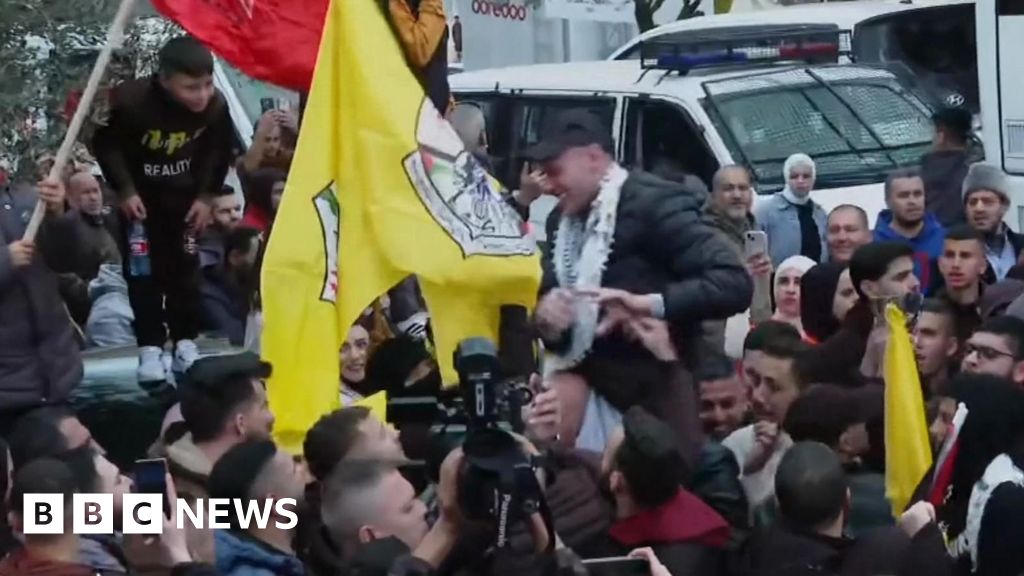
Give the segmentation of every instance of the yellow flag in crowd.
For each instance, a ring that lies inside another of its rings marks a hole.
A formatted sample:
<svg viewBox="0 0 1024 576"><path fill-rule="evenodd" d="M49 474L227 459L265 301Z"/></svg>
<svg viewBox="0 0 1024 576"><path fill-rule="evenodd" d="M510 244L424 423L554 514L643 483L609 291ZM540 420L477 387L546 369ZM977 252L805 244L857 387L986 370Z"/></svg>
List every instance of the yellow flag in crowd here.
<svg viewBox="0 0 1024 576"><path fill-rule="evenodd" d="M386 411L388 398L386 391L381 391L353 403L353 406L358 406L367 408L372 414L382 421L386 421Z"/></svg>
<svg viewBox="0 0 1024 576"><path fill-rule="evenodd" d="M905 314L895 305L890 304L885 311L889 334L884 360L885 406L886 494L891 504L894 517L898 517L905 509L918 485L927 473L932 463L932 456L922 390Z"/></svg>
<svg viewBox="0 0 1024 576"><path fill-rule="evenodd" d="M417 275L431 314L431 324L445 383L455 382L451 356L459 339L476 336L496 339L501 304L534 305L541 272L534 243L523 237L520 219L500 195L500 186L463 147L457 135L432 105L408 67L389 26L375 0L333 0L329 9L313 82L290 175L263 267L264 357L275 366L268 392L280 443L292 450L300 448L306 430L323 414L339 405L339 350L349 328L370 303L412 273Z"/></svg>

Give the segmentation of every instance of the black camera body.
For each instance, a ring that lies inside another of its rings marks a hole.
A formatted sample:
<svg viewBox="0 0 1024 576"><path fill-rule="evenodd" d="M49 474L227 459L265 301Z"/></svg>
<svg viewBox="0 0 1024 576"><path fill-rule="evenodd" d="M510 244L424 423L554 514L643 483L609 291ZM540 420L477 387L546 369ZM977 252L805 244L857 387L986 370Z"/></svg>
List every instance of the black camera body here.
<svg viewBox="0 0 1024 576"><path fill-rule="evenodd" d="M496 525L497 546L502 547L507 543L508 527L545 507L542 492L535 473L539 463L525 453L513 433L523 433L522 408L532 401L532 393L523 377L510 378L494 343L484 338L472 338L461 341L452 356L459 379L457 389L437 397L409 397L389 399L387 420L401 429L411 426L431 431L425 469L428 478L437 483L441 464L451 451L461 446L464 456L459 479L459 507L464 517L470 521Z"/></svg>
<svg viewBox="0 0 1024 576"><path fill-rule="evenodd" d="M460 343L454 354L454 364L459 376L459 390L467 422L467 434L462 444L464 463L460 477L459 505L464 516L469 520L497 522L497 545L502 548L506 543L508 526L540 510L543 495L535 474L536 464L507 428L522 431L521 407L530 400L529 389L502 382L501 364L495 345L484 338L471 338Z"/></svg>

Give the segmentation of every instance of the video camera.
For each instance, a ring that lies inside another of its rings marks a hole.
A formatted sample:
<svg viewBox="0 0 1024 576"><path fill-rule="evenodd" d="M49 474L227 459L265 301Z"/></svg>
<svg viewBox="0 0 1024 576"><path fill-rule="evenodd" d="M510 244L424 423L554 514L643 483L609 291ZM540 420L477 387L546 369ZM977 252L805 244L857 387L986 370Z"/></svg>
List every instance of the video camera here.
<svg viewBox="0 0 1024 576"><path fill-rule="evenodd" d="M452 450L461 445L464 455L463 466L460 472L458 504L463 515L468 521L491 522L496 524L497 547L507 546L509 526L539 512L549 524L550 518L536 474L539 462L525 452L513 433L523 433L522 409L533 400L533 394L528 385L522 354L516 360L514 351L506 348L501 355L493 342L484 338L470 338L459 343L453 355L454 365L459 378L455 393L434 397L393 398L389 400L387 420L401 429L410 424L428 427L431 433L431 455L426 462L428 477L438 482L440 465ZM523 348L511 343L510 349ZM508 342L503 333L503 345Z"/></svg>

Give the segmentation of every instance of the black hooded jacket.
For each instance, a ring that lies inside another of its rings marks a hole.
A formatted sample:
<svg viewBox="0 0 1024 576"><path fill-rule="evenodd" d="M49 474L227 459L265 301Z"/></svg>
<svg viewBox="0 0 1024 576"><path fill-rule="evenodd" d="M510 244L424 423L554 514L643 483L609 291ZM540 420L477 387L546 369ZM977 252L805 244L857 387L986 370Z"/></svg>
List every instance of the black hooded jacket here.
<svg viewBox="0 0 1024 576"><path fill-rule="evenodd" d="M742 312L751 304L753 284L734 248L714 229L702 222L700 193L642 171L632 171L622 187L612 248L602 278L602 287L619 289L642 295L655 293L664 296L665 314L676 338L698 334L703 320L723 319ZM596 355L621 359L650 358L650 354L640 343L632 342L617 332L594 342L593 350ZM546 250L542 262L543 274L540 296L558 287L553 250ZM547 237L555 244L562 215L556 208L547 221ZM546 343L551 351L563 350L569 343L567 332L560 341Z"/></svg>
<svg viewBox="0 0 1024 576"><path fill-rule="evenodd" d="M921 160L921 171L925 186L926 202L929 211L935 214L944 227L948 228L966 222L962 190L962 186L970 165L970 160L966 150L951 150L949 151L936 151L924 155Z"/></svg>
<svg viewBox="0 0 1024 576"><path fill-rule="evenodd" d="M819 343L823 342L834 335L840 329L840 323L833 314L833 302L840 277L845 269L845 265L829 262L814 266L804 274L801 280L801 319L803 327L807 335Z"/></svg>

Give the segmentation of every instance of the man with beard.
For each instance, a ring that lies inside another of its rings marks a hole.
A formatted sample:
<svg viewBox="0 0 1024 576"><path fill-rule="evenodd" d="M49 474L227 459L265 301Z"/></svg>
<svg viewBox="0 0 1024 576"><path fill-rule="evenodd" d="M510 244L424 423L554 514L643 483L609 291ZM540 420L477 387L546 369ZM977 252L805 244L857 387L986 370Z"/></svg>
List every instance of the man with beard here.
<svg viewBox="0 0 1024 576"><path fill-rule="evenodd" d="M211 472L208 485L211 498L222 498L241 503L248 509L261 510L254 516L268 519L264 527L246 521L243 525L238 515L230 515L231 529L215 531L217 567L224 576L246 576L256 574L272 574L280 576L303 576L306 572L302 562L297 558L293 546L293 538L305 484L304 474L290 454L280 449L270 440L249 440L233 447L218 460ZM296 506L284 503L283 499L294 499Z"/></svg>
<svg viewBox="0 0 1024 576"><path fill-rule="evenodd" d="M874 235L875 241L901 241L910 245L914 251L914 272L921 284L921 292L928 297L940 283L940 276L935 271L936 261L942 252L945 230L934 214L926 211L924 183L918 169L909 168L893 172L887 177L885 185L885 197L888 209L880 212Z"/></svg>
<svg viewBox="0 0 1024 576"><path fill-rule="evenodd" d="M697 375L699 387L700 417L705 433L716 441L722 441L733 432L747 424L750 416L749 391L742 381L735 365L730 359L719 353L706 359Z"/></svg>
<svg viewBox="0 0 1024 576"><path fill-rule="evenodd" d="M225 236L238 227L242 220L242 204L233 187L226 185L211 198L212 212L212 223L199 239L198 251L200 268L203 269L209 266L219 264L223 257Z"/></svg>
<svg viewBox="0 0 1024 576"><path fill-rule="evenodd" d="M257 280L255 269L261 242L259 231L249 228L238 228L228 234L224 242L224 257L219 266L210 266L203 269L200 289L204 329L219 335L226 336L233 346L244 346L246 324L252 305L251 301Z"/></svg>
<svg viewBox="0 0 1024 576"><path fill-rule="evenodd" d="M1024 320L1010 316L994 317L983 324L979 328L965 343L962 367L963 372L975 374L987 374L1009 380L1024 388Z"/></svg>
<svg viewBox="0 0 1024 576"><path fill-rule="evenodd" d="M985 279L986 283L991 284L1004 279L1011 268L1016 265L1024 245L1024 235L1015 233L1003 222L1010 205L1009 183L1001 169L990 164L976 163L971 166L963 183L963 200L966 207L968 225L983 236L985 241L985 255L990 267Z"/></svg>
<svg viewBox="0 0 1024 576"><path fill-rule="evenodd" d="M721 231L734 247L739 255L746 263L747 269L754 281L754 293L751 305L749 322L756 325L768 320L772 315L770 278L772 273L772 265L767 253L747 257L745 251L746 233L757 229L755 219L751 211L753 200L753 190L750 173L744 166L729 165L721 168L713 175L711 192L702 210L704 223ZM704 324L705 340L708 351L714 352L725 348L726 323L719 321L709 321Z"/></svg>
<svg viewBox="0 0 1024 576"><path fill-rule="evenodd" d="M745 369L752 384L752 397L756 422L736 431L724 440L723 444L734 453L742 471L740 478L752 510L756 509L773 496L775 472L782 457L792 444L792 440L782 427L790 406L799 395L804 386L797 372L797 358L808 349L797 337L780 339L766 343Z"/></svg>
<svg viewBox="0 0 1024 576"><path fill-rule="evenodd" d="M696 192L640 171L628 171L614 162L610 129L594 113L575 110L562 113L549 125L542 141L525 155L542 166L552 194L558 197L558 206L548 219L548 235L552 247L543 258L544 276L534 322L552 354L548 363L549 377L564 403L562 440L573 446L583 424L586 406L592 390L620 412L650 399L653 390L626 379L613 377L627 366L631 373L663 374L666 365L627 333L630 323L637 320L665 320L678 344L686 336L698 336L705 320L723 320L746 309L752 300L752 281L728 241L701 221ZM693 353L699 346L676 345L678 351Z"/></svg>

